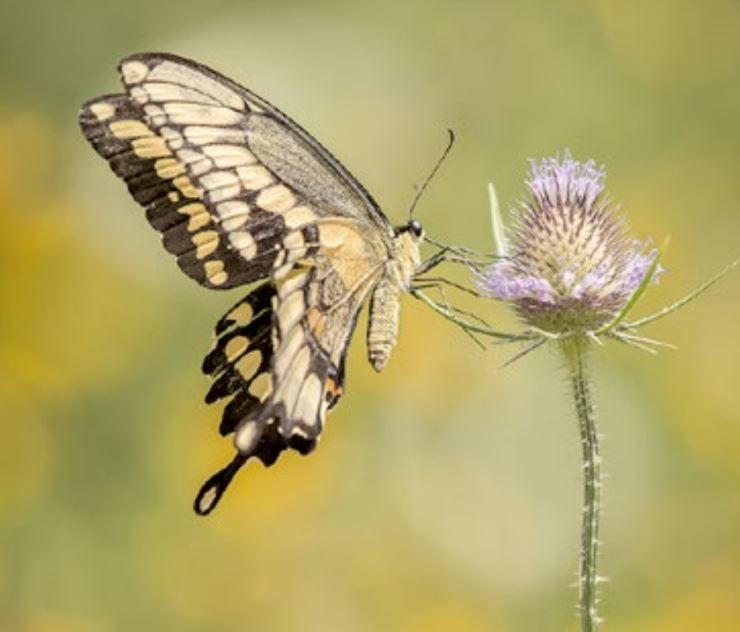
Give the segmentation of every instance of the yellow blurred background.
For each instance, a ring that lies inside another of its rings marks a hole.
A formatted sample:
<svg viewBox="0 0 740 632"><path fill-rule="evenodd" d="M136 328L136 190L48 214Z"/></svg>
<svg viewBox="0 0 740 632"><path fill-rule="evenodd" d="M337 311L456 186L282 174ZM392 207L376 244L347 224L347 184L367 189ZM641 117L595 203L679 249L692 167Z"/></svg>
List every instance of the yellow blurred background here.
<svg viewBox="0 0 740 632"><path fill-rule="evenodd" d="M287 453L271 470L250 463L211 518L197 518L190 509L196 487L231 454L230 442L217 437L219 411L202 403L208 383L198 370L215 322L244 292L206 292L182 275L135 203L77 131L76 108L88 97L119 90L114 66L127 53L150 50L175 52L210 65L268 98L297 119L344 161L399 224L413 191L439 155L449 126L459 136L454 151L417 211L433 238L490 250L485 184L493 179L507 208L523 195L527 157L545 157L568 146L579 160L591 157L609 169L608 187L640 238L672 236L664 277L639 308L643 312L679 297L740 253L740 4L735 0L525 0L520 2L210 1L41 2L6 0L0 6L0 416L0 630L11 632L214 631L576 631L574 580L580 523L580 448L559 358L545 351L499 371L512 350L479 351L458 331L412 299L405 302L399 347L386 370L377 376L366 363L361 324L348 363L348 393L331 417L319 449L309 458ZM602 610L610 632L728 632L740 629L740 290L737 273L693 306L645 332L680 346L655 358L609 344L594 357L607 480L601 572L609 576ZM479 311L503 328L515 324L503 310L488 302Z"/></svg>

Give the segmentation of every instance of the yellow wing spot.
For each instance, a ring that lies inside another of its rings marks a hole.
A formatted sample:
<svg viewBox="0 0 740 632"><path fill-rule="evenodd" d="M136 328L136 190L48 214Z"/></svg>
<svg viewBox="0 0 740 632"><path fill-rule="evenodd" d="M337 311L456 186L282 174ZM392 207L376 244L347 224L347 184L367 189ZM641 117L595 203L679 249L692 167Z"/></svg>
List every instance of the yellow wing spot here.
<svg viewBox="0 0 740 632"><path fill-rule="evenodd" d="M156 161L154 167L158 176L163 179L171 179L184 173L185 169L184 165L174 158L164 158Z"/></svg>
<svg viewBox="0 0 740 632"><path fill-rule="evenodd" d="M281 385L282 392L278 396L284 403L286 408L289 413L293 410L301 387L305 379L310 363L310 350L308 346L303 346L297 354L289 368L288 374L284 375Z"/></svg>
<svg viewBox="0 0 740 632"><path fill-rule="evenodd" d="M203 157L200 161L195 162L190 165L190 170L194 176L200 176L205 173L211 170L214 165L210 159Z"/></svg>
<svg viewBox="0 0 740 632"><path fill-rule="evenodd" d="M309 208L305 206L298 206L289 210L283 214L284 221L287 227L291 229L302 227L315 221L317 218L316 214Z"/></svg>
<svg viewBox="0 0 740 632"><path fill-rule="evenodd" d="M250 340L244 336L235 336L228 341L225 347L225 353L228 362L232 362L246 350ZM251 375L244 378L248 379Z"/></svg>
<svg viewBox="0 0 740 632"><path fill-rule="evenodd" d="M200 178L200 183L208 192L212 201L217 202L229 199L238 195L240 191L239 181L232 172L224 171L217 171L206 174Z"/></svg>
<svg viewBox="0 0 740 632"><path fill-rule="evenodd" d="M196 247L196 259L203 259L215 251L219 242L219 234L215 231L202 231L192 236L192 240Z"/></svg>
<svg viewBox="0 0 740 632"><path fill-rule="evenodd" d="M298 289L304 286L308 279L308 272L304 269L296 267L291 275L280 284L278 291L278 295L280 299L284 299Z"/></svg>
<svg viewBox="0 0 740 632"><path fill-rule="evenodd" d="M253 237L249 232L243 231L229 233L229 239L234 248L239 251L239 254L245 259L250 260L254 258L257 253L257 245Z"/></svg>
<svg viewBox="0 0 740 632"><path fill-rule="evenodd" d="M280 254L284 255L285 259L290 262L297 261L305 256L308 251L306 247L306 243L300 230L296 230L287 235L283 241L285 248ZM278 267L278 263L276 258L274 267Z"/></svg>
<svg viewBox="0 0 740 632"><path fill-rule="evenodd" d="M244 225L246 218L244 217L235 217L227 220L222 221L221 225L227 232L234 231L240 228Z"/></svg>
<svg viewBox="0 0 740 632"><path fill-rule="evenodd" d="M213 506L217 495L218 488L217 486L213 486L208 489L203 494L198 504L198 510L203 513Z"/></svg>
<svg viewBox="0 0 740 632"><path fill-rule="evenodd" d="M247 420L239 426L235 434L234 443L235 447L242 453L247 453L251 451L259 437L259 427L257 421L253 420Z"/></svg>
<svg viewBox="0 0 740 632"><path fill-rule="evenodd" d="M276 213L281 213L286 211L295 205L295 198L290 190L283 185L277 185L261 191L257 199L257 204L265 210Z"/></svg>
<svg viewBox="0 0 740 632"><path fill-rule="evenodd" d="M93 114L99 121L103 121L108 119L115 115L115 107L109 103L101 102L90 105L90 110Z"/></svg>
<svg viewBox="0 0 740 632"><path fill-rule="evenodd" d="M144 111L147 117L149 117L154 125L158 127L163 125L167 123L167 118L163 110L159 107L155 105L144 105Z"/></svg>
<svg viewBox="0 0 740 632"><path fill-rule="evenodd" d="M160 102L175 101L198 103L214 105L218 105L218 102L205 94L199 92L182 86L164 82L152 82L143 84L143 89L145 89L152 101Z"/></svg>
<svg viewBox="0 0 740 632"><path fill-rule="evenodd" d="M217 286L225 283L228 278L228 275L224 269L224 263L220 260L212 260L205 262L204 267L206 276L210 283Z"/></svg>
<svg viewBox="0 0 740 632"><path fill-rule="evenodd" d="M238 180L234 173L229 171L216 171L203 176L200 180L201 185L211 192L219 189L232 187L236 185L238 188Z"/></svg>
<svg viewBox="0 0 740 632"><path fill-rule="evenodd" d="M207 158L203 158L203 159L190 165L190 170L194 176L201 176L205 173L208 173L213 167L213 161Z"/></svg>
<svg viewBox="0 0 740 632"><path fill-rule="evenodd" d="M249 190L258 190L272 183L273 179L271 173L264 167L256 164L255 166L239 167L236 170L243 187Z"/></svg>
<svg viewBox="0 0 740 632"><path fill-rule="evenodd" d="M261 402L265 401L272 391L272 380L268 372L264 372L257 376L251 383L248 389L249 394L250 394L256 398Z"/></svg>
<svg viewBox="0 0 740 632"><path fill-rule="evenodd" d="M277 282L281 281L290 274L293 269L295 264L293 262L289 262L278 267L274 267L273 277Z"/></svg>
<svg viewBox="0 0 740 632"><path fill-rule="evenodd" d="M149 96L146 90L140 86L136 86L130 89L130 95L136 102L140 104L146 104L149 100Z"/></svg>
<svg viewBox="0 0 740 632"><path fill-rule="evenodd" d="M280 378L284 377L287 370L290 364L298 350L304 343L305 338L303 328L299 326L292 329L283 339L274 360L274 368L276 375Z"/></svg>
<svg viewBox="0 0 740 632"><path fill-rule="evenodd" d="M196 176L202 175L208 171L213 167L213 162L201 153L188 148L177 149L177 156L185 164L189 165L191 173Z"/></svg>
<svg viewBox="0 0 740 632"><path fill-rule="evenodd" d="M245 105L240 96L222 83L205 75L200 72L173 61L164 61L153 68L149 76L150 80L168 82L181 85L191 85L199 91L212 97L227 106L239 110L245 110Z"/></svg>
<svg viewBox="0 0 740 632"><path fill-rule="evenodd" d="M114 136L121 139L148 137L152 137L153 135L152 131L141 121L124 119L111 122L109 127Z"/></svg>
<svg viewBox="0 0 740 632"><path fill-rule="evenodd" d="M191 164L199 161L203 159L204 157L202 153L189 148L182 148L177 151L177 156L183 163L187 164Z"/></svg>
<svg viewBox="0 0 740 632"><path fill-rule="evenodd" d="M139 83L144 80L149 72L147 65L139 61L129 61L122 65L121 70L125 84L134 84Z"/></svg>
<svg viewBox="0 0 740 632"><path fill-rule="evenodd" d="M180 200L180 196L178 192L174 191L170 191L169 193L168 191L168 198L172 203L176 203Z"/></svg>
<svg viewBox="0 0 740 632"><path fill-rule="evenodd" d="M245 381L250 380L257 372L262 362L262 353L258 350L253 350L248 353L237 361L234 366L241 376ZM248 340L244 347L248 344Z"/></svg>
<svg viewBox="0 0 740 632"><path fill-rule="evenodd" d="M275 258L273 264L273 268L276 269L280 268L284 264L287 257L288 251L284 248L280 249Z"/></svg>
<svg viewBox="0 0 740 632"><path fill-rule="evenodd" d="M195 126L191 125L186 127L184 130L185 137L193 144L202 145L218 143L229 143L240 144L244 143L244 135L241 130L233 128L202 126Z"/></svg>
<svg viewBox="0 0 740 632"><path fill-rule="evenodd" d="M189 216L189 219L187 228L189 232L193 232L206 225L210 222L210 216L203 204L199 203L189 203L178 208L179 213Z"/></svg>
<svg viewBox="0 0 740 632"><path fill-rule="evenodd" d="M240 228L248 219L250 211L248 204L242 201L226 201L217 205L217 211L222 221L222 225L225 230L230 231Z"/></svg>
<svg viewBox="0 0 740 632"><path fill-rule="evenodd" d="M229 320L234 321L237 326L242 326L247 324L253 319L254 311L249 303L243 301L227 314L226 319Z"/></svg>
<svg viewBox="0 0 740 632"><path fill-rule="evenodd" d="M344 244L345 240L348 236L349 232L347 228L339 224L332 224L330 223L319 226L319 239L321 246L327 249L334 249L339 248Z"/></svg>
<svg viewBox="0 0 740 632"><path fill-rule="evenodd" d="M302 248L305 244L304 237L300 231L293 231L286 236L283 240L283 245L289 250Z"/></svg>
<svg viewBox="0 0 740 632"><path fill-rule="evenodd" d="M171 153L163 138L156 136L148 136L150 137L137 138L132 141L132 147L137 156L141 158L156 158L170 156Z"/></svg>
<svg viewBox="0 0 740 632"><path fill-rule="evenodd" d="M212 106L194 103L176 102L171 102L164 105L164 110L172 122L182 125L233 125L238 123L243 119L243 115L229 108L218 106Z"/></svg>
<svg viewBox="0 0 740 632"><path fill-rule="evenodd" d="M248 165L256 162L256 157L249 151L239 146L219 144L207 145L202 148L205 154L213 159L217 167L222 168L227 168Z"/></svg>
<svg viewBox="0 0 740 632"><path fill-rule="evenodd" d="M277 319L281 334L284 337L302 317L305 312L306 307L303 295L301 291L296 291L283 301L279 308Z"/></svg>
<svg viewBox="0 0 740 632"><path fill-rule="evenodd" d="M184 197L195 199L201 197L200 192L192 183L190 179L184 174L173 179L173 183L179 190Z"/></svg>
<svg viewBox="0 0 740 632"><path fill-rule="evenodd" d="M165 140L172 149L177 150L181 148L184 141L182 135L176 130L172 128L164 126L159 129L159 133Z"/></svg>
<svg viewBox="0 0 740 632"><path fill-rule="evenodd" d="M306 378L295 406L294 416L301 419L307 426L312 426L316 424L318 416L318 412L322 391L322 386L321 381L316 374L311 373Z"/></svg>

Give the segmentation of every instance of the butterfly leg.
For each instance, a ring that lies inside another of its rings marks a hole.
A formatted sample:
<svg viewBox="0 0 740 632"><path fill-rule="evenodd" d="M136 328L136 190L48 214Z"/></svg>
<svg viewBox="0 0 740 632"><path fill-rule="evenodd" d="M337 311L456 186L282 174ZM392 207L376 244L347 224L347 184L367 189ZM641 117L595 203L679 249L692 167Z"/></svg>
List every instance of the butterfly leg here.
<svg viewBox="0 0 740 632"><path fill-rule="evenodd" d="M474 259L472 255L459 253L452 247L445 247L428 259L422 262L416 273L418 275L424 274L435 268L442 263L446 262L463 264L467 268L478 272L490 262Z"/></svg>
<svg viewBox="0 0 740 632"><path fill-rule="evenodd" d="M463 318L468 318L486 328L490 328L487 322L472 312L466 311L452 305L448 297L444 284L438 281L429 281L431 282L415 285L412 291L412 295L434 305L435 309L460 326L467 335L481 348L485 348L484 344L470 327L467 327ZM422 292L429 289L437 290L441 296L442 304L438 303Z"/></svg>
<svg viewBox="0 0 740 632"><path fill-rule="evenodd" d="M441 250L425 261L422 262L416 273L416 276L423 275L448 259L449 247L443 247Z"/></svg>
<svg viewBox="0 0 740 632"><path fill-rule="evenodd" d="M473 289L444 277L431 277L419 278L418 276L414 278L414 282L417 283L426 284L426 287L443 286L448 286L455 289L478 298L481 296Z"/></svg>

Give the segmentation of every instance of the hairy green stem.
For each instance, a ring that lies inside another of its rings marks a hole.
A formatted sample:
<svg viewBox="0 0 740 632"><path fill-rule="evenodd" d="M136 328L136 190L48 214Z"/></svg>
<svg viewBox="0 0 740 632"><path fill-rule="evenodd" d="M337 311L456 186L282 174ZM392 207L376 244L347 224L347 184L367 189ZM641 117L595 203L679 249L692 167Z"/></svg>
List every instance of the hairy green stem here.
<svg viewBox="0 0 740 632"><path fill-rule="evenodd" d="M599 523L601 504L601 460L599 452L599 442L590 383L586 363L586 356L588 343L585 338L575 336L563 342L563 348L567 360L582 445L584 481L584 496L579 567L579 608L582 632L597 632L600 621L598 614L598 584L600 579L597 573L597 560L599 544Z"/></svg>

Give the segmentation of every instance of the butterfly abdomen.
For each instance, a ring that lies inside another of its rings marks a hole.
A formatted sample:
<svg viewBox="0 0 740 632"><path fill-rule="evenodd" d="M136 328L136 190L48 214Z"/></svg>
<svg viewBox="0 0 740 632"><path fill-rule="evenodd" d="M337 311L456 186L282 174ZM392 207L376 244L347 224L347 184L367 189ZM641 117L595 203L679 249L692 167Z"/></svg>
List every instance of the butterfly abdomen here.
<svg viewBox="0 0 740 632"><path fill-rule="evenodd" d="M367 339L368 357L371 364L376 371L381 371L388 360L397 340L399 320L401 288L391 277L383 277L378 283L372 294L369 309L369 317Z"/></svg>
<svg viewBox="0 0 740 632"><path fill-rule="evenodd" d="M373 290L370 301L367 343L369 360L375 370L380 372L386 364L397 341L400 311L400 302L402 294L410 289L412 278L420 264L419 244L421 240L420 234L413 234L407 230L398 230L393 242L393 250L384 274Z"/></svg>

